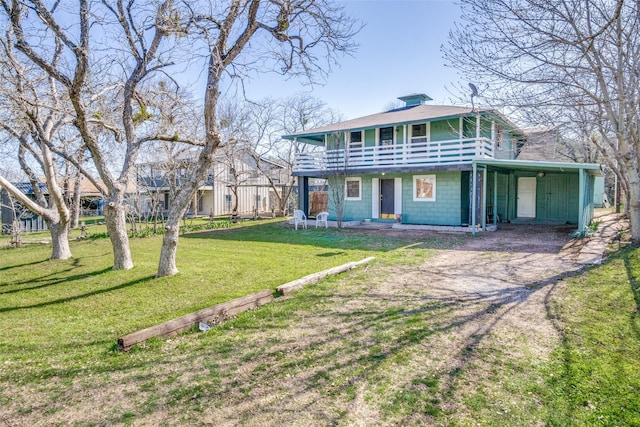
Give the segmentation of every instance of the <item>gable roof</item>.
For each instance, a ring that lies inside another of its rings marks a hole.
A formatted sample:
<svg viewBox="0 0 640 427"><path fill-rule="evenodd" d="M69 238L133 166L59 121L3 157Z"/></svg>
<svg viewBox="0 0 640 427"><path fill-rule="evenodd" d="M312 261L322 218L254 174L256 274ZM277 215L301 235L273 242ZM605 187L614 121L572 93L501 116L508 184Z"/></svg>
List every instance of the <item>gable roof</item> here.
<svg viewBox="0 0 640 427"><path fill-rule="evenodd" d="M557 127L541 127L537 128L525 129L526 135L526 141L520 149L517 158L519 160L552 161L555 161L557 156L556 148L558 141L559 135Z"/></svg>
<svg viewBox="0 0 640 427"><path fill-rule="evenodd" d="M297 138L320 142L325 134L355 130L362 130L386 126L417 123L438 119L442 119L479 114L490 114L497 117L511 127L518 128L505 117L495 110L489 109L472 109L468 107L452 106L429 105L419 104L399 108L384 112L374 114L308 130L297 132L283 136L284 139L292 139Z"/></svg>

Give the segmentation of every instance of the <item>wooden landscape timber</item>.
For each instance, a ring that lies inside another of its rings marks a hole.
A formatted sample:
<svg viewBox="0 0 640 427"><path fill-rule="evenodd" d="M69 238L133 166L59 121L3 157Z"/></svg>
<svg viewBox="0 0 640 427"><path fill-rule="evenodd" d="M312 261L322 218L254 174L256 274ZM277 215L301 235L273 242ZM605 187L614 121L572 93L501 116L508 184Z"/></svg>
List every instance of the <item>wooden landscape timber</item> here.
<svg viewBox="0 0 640 427"><path fill-rule="evenodd" d="M153 337L162 338L172 336L190 329L201 322L208 323L216 323L242 312L259 307L274 300L273 290L266 290L200 310L166 322L129 334L118 339L118 347L120 351L127 351L136 344L141 343ZM287 283L275 288L278 293L286 295L305 286L317 283L326 277L348 271L359 266L373 261L376 257L369 257L360 261L347 263L340 266L321 271Z"/></svg>
<svg viewBox="0 0 640 427"><path fill-rule="evenodd" d="M127 335L118 339L118 346L121 351L127 351L134 345L145 341L153 337L167 337L188 330L200 322L210 323L214 323L222 321L234 315L247 310L256 308L269 302L273 301L273 290L267 289L257 293L219 304L183 316Z"/></svg>
<svg viewBox="0 0 640 427"><path fill-rule="evenodd" d="M332 275L336 275L372 261L376 258L374 257L369 257L360 261L352 262L303 277L303 278L292 281L275 288L279 293L286 295L292 292L300 289L305 286L317 283L326 277Z"/></svg>

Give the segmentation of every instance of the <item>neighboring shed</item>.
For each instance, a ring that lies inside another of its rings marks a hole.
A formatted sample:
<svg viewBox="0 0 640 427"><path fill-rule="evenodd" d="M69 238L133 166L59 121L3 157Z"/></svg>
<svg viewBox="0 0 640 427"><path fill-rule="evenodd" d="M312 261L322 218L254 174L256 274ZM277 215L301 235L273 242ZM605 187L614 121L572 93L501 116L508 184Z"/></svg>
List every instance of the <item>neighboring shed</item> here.
<svg viewBox="0 0 640 427"><path fill-rule="evenodd" d="M48 229L44 220L39 216L26 209L18 202L11 197L3 188L0 192L0 199L2 230L3 235L9 233L14 220L18 219L20 226L21 232L31 232L44 231ZM33 188L30 183L27 182L13 183L18 189L28 196L35 199ZM45 196L48 196L48 187L43 183L38 183L40 190Z"/></svg>

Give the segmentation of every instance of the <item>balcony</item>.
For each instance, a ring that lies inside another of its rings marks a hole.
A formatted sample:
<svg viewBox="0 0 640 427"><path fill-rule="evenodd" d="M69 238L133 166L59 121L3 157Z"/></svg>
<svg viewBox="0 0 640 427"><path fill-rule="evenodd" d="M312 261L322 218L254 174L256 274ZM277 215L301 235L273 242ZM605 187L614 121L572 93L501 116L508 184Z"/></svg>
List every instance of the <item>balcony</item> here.
<svg viewBox="0 0 640 427"><path fill-rule="evenodd" d="M293 174L300 176L335 172L341 170L364 172L369 171L373 173L378 170L410 169L414 170L424 167L471 164L473 159L483 158L488 159L494 159L494 142L488 138L465 138L461 139L403 144L388 146L365 147L351 150L346 152L342 149L300 153L296 157Z"/></svg>

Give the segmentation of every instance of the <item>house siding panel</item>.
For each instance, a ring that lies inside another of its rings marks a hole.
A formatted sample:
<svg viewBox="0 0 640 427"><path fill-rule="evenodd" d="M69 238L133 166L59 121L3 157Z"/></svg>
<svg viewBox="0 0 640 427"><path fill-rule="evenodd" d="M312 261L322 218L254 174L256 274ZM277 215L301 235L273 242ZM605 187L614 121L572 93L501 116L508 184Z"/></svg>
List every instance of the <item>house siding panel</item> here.
<svg viewBox="0 0 640 427"><path fill-rule="evenodd" d="M367 129L369 130L365 130L365 137L364 135L365 141L365 146L367 147L371 147L376 146L376 139L375 137L376 133L375 129Z"/></svg>
<svg viewBox="0 0 640 427"><path fill-rule="evenodd" d="M577 224L579 219L580 213L577 208L579 201L579 177L576 173L568 176L569 184L568 196L569 201L568 205L571 207L577 207L572 209L570 207L568 214L568 222L573 224ZM592 204L592 199L587 202ZM587 192L584 193L587 194ZM588 225L588 223L585 224Z"/></svg>
<svg viewBox="0 0 640 427"><path fill-rule="evenodd" d="M344 221L360 221L366 219L371 218L372 190L372 176L361 176L361 200L345 200L343 218ZM329 220L336 220L335 207L335 198L330 189L329 190Z"/></svg>
<svg viewBox="0 0 640 427"><path fill-rule="evenodd" d="M436 200L433 202L417 202L413 200L413 174L403 175L403 222L413 224L446 225L457 226L461 225L461 177L462 173L458 171L451 172L442 172L436 173Z"/></svg>
<svg viewBox="0 0 640 427"><path fill-rule="evenodd" d="M440 120L431 122L431 137L431 141L444 141L459 138L459 119L453 119L451 120Z"/></svg>

